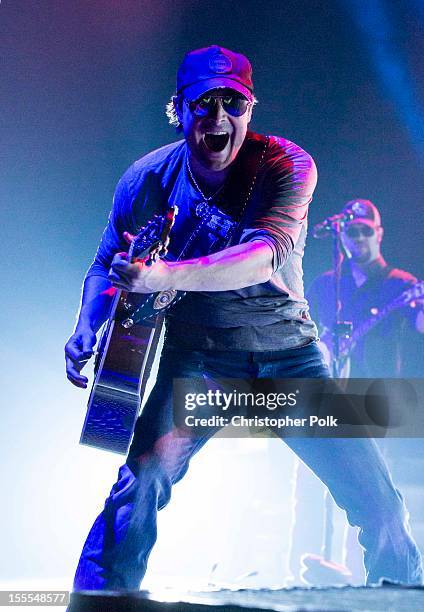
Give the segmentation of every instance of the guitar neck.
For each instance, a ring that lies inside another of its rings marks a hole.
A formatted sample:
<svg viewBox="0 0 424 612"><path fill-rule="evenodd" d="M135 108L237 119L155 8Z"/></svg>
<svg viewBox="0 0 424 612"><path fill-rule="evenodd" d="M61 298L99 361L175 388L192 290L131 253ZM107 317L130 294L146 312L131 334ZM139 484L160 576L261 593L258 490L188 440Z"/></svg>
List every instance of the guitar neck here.
<svg viewBox="0 0 424 612"><path fill-rule="evenodd" d="M347 352L352 348L355 343L379 323L393 311L403 307L415 300L419 299L424 294L424 282L422 281L417 283L409 289L405 291L397 298L382 308L377 314L361 323L355 328L350 339L347 342Z"/></svg>
<svg viewBox="0 0 424 612"><path fill-rule="evenodd" d="M380 310L377 314L363 322L353 331L351 339L353 343L357 341L379 323L393 311L405 305L406 304L398 304L397 302L393 302L385 306L382 310Z"/></svg>

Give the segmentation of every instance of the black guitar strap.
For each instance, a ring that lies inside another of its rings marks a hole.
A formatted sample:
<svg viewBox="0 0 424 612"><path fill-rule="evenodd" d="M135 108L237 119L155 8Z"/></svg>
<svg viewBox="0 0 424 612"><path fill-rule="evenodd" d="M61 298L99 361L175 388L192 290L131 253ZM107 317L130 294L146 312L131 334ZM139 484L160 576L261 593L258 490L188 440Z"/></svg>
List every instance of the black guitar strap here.
<svg viewBox="0 0 424 612"><path fill-rule="evenodd" d="M204 202L196 208L195 215L199 208L206 217L202 217L178 259L206 255L238 243L245 226L245 222L248 216L252 193L269 144L269 137L252 133L248 134L228 178L227 183L215 206L211 206Z"/></svg>
<svg viewBox="0 0 424 612"><path fill-rule="evenodd" d="M192 211L192 218L187 234L184 226L178 228L178 217L176 223L175 232L171 241L169 258L174 261L207 255L239 242L248 215L251 196L269 144L269 137L249 132L243 144L229 176L227 185L223 191L217 206L203 202ZM169 290L151 296L132 314L131 321L135 324L154 319L159 314L163 314L183 298L186 292L181 291Z"/></svg>
<svg viewBox="0 0 424 612"><path fill-rule="evenodd" d="M248 132L244 143L236 160L229 179L228 188L224 192L225 199L230 205L231 214L236 222L237 225L229 238L227 245L233 244L237 244L244 229L245 221L248 216L249 209L249 205L256 182L258 174L262 166L269 144L269 136L265 136L250 132Z"/></svg>

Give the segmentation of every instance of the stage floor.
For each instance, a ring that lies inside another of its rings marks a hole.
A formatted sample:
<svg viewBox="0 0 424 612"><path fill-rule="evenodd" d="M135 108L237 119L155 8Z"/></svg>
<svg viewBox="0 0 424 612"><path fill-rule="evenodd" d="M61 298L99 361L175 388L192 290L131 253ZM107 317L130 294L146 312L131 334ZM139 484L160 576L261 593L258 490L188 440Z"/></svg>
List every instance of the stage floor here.
<svg viewBox="0 0 424 612"><path fill-rule="evenodd" d="M281 589L247 589L231 590L227 589L180 592L174 589L168 589L158 592L143 591L129 594L111 592L98 594L90 592L72 593L69 612L97 612L108 611L112 612L149 611L187 612L200 611L207 612L213 610L224 612L274 611L283 612L352 612L356 611L367 612L418 612L424 609L424 587L411 588L388 585L374 587L320 587Z"/></svg>

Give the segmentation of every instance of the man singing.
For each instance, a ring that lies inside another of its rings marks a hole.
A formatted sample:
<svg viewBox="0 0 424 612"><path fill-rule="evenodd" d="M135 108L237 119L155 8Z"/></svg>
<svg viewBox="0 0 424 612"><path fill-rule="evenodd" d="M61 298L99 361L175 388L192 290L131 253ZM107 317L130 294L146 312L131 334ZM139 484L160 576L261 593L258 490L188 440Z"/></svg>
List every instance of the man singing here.
<svg viewBox="0 0 424 612"><path fill-rule="evenodd" d="M172 378L264 378L329 377L328 369L317 346L317 330L308 313L308 306L303 294L302 262L306 233L308 207L317 180L313 159L297 145L281 137L266 137L247 131L255 101L250 64L246 57L215 45L188 53L178 69L176 94L167 113L184 135L184 139L154 151L134 163L117 184L113 208L94 261L85 278L81 306L75 331L65 347L68 379L77 386L86 387L88 380L79 371L92 352L96 333L107 317L114 288L131 292L148 293L174 289L188 293L166 316L166 335L156 383L137 423L132 445L104 507L87 537L75 576L74 590L137 590L146 570L147 559L156 539L156 515L170 500L172 486L186 474L190 459L207 441L214 431L201 437L180 437L175 428L172 410ZM413 585L422 582L421 557L410 535L405 506L373 441L363 439L349 440L348 453L344 439L289 438L285 441L328 487L338 504L346 510L349 522L360 527L360 541L364 548L368 583L376 583L382 576ZM159 260L151 267L142 262L129 263L126 256L128 234L134 234L153 214L177 204L179 211L175 239L206 204L217 206L237 223L236 230L218 251L176 261Z"/></svg>

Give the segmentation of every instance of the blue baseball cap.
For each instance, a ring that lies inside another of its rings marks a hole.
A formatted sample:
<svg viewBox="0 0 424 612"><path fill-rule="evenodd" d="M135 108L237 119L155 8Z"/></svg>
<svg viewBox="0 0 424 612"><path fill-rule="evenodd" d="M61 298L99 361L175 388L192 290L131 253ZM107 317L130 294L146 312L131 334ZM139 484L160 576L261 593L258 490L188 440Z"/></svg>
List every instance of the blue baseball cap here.
<svg viewBox="0 0 424 612"><path fill-rule="evenodd" d="M230 88L244 95L247 99L252 100L253 96L252 68L248 59L243 55L229 50L220 46L215 45L188 52L185 56L178 70L177 77L177 95L183 94L186 99L195 100L211 89L220 88Z"/></svg>

